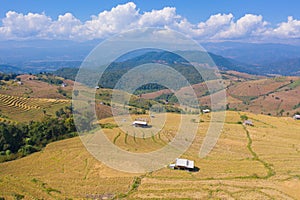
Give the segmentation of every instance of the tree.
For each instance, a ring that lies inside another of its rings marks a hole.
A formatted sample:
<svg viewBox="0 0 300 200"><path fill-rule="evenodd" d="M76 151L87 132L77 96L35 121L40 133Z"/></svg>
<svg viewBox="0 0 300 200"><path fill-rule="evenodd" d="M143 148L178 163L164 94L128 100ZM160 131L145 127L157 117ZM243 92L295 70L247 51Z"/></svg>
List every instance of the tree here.
<svg viewBox="0 0 300 200"><path fill-rule="evenodd" d="M246 115L242 115L240 116L241 120L244 120L242 121L247 120L248 120L248 116Z"/></svg>
<svg viewBox="0 0 300 200"><path fill-rule="evenodd" d="M279 113L280 115L281 117L285 111L284 109L281 109Z"/></svg>
<svg viewBox="0 0 300 200"><path fill-rule="evenodd" d="M32 153L38 151L50 142L58 140L75 136L76 127L75 127L72 114L71 107L67 107L61 110L56 114L60 117L54 118L49 117L51 116L45 116L42 121L38 121L34 122L32 121L27 124L12 124L0 123L0 143L1 161L5 161L18 158ZM92 120L90 119L85 121L88 123ZM91 126L90 124L87 124L87 128Z"/></svg>
<svg viewBox="0 0 300 200"><path fill-rule="evenodd" d="M78 90L74 90L73 93L76 97L78 96L79 92Z"/></svg>
<svg viewBox="0 0 300 200"><path fill-rule="evenodd" d="M10 150L6 150L6 152L5 150L6 156L10 156L11 152Z"/></svg>

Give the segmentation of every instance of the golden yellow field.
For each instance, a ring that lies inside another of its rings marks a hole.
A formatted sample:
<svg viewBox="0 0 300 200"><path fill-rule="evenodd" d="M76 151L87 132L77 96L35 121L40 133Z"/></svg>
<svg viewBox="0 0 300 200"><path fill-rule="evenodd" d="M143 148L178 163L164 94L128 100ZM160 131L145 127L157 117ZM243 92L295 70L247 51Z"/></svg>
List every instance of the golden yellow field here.
<svg viewBox="0 0 300 200"><path fill-rule="evenodd" d="M3 94L0 94L0 108L1 114L6 117L1 121L9 121L28 122L32 120L39 120L46 115L50 115L55 116L55 111L59 110L59 109L64 107L70 105L70 100L64 99L56 99L34 98L28 98Z"/></svg>
<svg viewBox="0 0 300 200"><path fill-rule="evenodd" d="M279 118L262 115L258 115L247 113L227 112L225 124L219 140L212 152L206 158L199 158L199 151L210 121L210 114L198 116L190 116L192 123L199 123L199 129L196 137L189 150L180 157L194 160L200 171L192 172L170 169L166 167L150 173L142 174L136 174L121 172L108 167L91 156L83 146L78 137L49 144L43 151L18 160L0 164L0 197L7 199L13 199L17 196L24 196L24 199L78 199L108 197L131 199L265 199L300 199L300 122L287 117ZM110 129L105 129L105 135L116 145L125 150L135 152L146 152L160 148L174 137L174 130L178 124L178 114L168 114L166 124L159 134L146 138L136 138L121 130L122 127ZM255 123L253 127L241 125L240 115L246 115ZM115 123L112 118L102 119L100 123Z"/></svg>

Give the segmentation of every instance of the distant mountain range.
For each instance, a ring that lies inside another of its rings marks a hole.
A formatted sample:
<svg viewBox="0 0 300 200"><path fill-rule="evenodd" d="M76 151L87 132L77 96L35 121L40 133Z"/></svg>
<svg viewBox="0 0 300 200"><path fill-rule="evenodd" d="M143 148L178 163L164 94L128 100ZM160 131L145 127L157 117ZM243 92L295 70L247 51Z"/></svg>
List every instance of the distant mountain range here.
<svg viewBox="0 0 300 200"><path fill-rule="evenodd" d="M99 82L100 85L106 88L114 88L115 84L120 80L123 75L133 68L145 64L162 64L167 65L178 71L181 74L188 80L190 84L196 84L204 81L204 79L194 67L193 64L207 64L211 65L207 67L202 67L201 71L205 73L206 76L205 79L216 79L213 67L217 66L220 70L224 71L228 70L232 70L255 74L250 65L234 62L232 60L210 53L195 51L182 51L173 53L159 50L160 51L151 51L147 50L147 51L142 50L142 53L134 52L135 53L130 53L119 58L114 62L109 65L103 74ZM78 71L78 68L64 68L58 70L54 72L54 74L62 77L74 80ZM83 81L87 84L95 85L98 83L89 83L89 80L99 80L93 75L99 76L95 69L86 68L80 71L84 76Z"/></svg>
<svg viewBox="0 0 300 200"><path fill-rule="evenodd" d="M284 44L270 44L248 43L224 42L220 43L206 43L202 45L209 51L222 56L231 61L232 63L237 65L237 71L243 71L244 66L248 66L244 70L260 75L271 75L300 76L300 46Z"/></svg>
<svg viewBox="0 0 300 200"><path fill-rule="evenodd" d="M288 75L300 76L300 58L291 58L293 59L289 59L280 61L274 63L270 63L267 67L262 69L264 72L265 73L273 74Z"/></svg>
<svg viewBox="0 0 300 200"><path fill-rule="evenodd" d="M291 75L300 76L300 46L296 46L283 44L258 44L230 42L223 42L221 43L206 43L202 44L204 48L208 50L209 54L220 70L233 70L252 74L263 75ZM100 41L91 41L82 43L67 41L43 41L10 41L0 42L0 71L8 73L12 72L17 73L36 73L44 71L52 72L62 68L76 68L80 66L82 61L88 54ZM142 59L144 63L152 60L163 60L167 62L174 61L174 57L156 50L150 49L146 49L138 51L134 51L118 58L116 63L122 63L126 67L139 64ZM193 58L200 57L199 53L190 51L180 52Z"/></svg>
<svg viewBox="0 0 300 200"><path fill-rule="evenodd" d="M0 72L3 73L15 73L20 74L25 73L27 72L22 69L15 66L8 65L4 64L0 64Z"/></svg>
<svg viewBox="0 0 300 200"><path fill-rule="evenodd" d="M260 65L264 66L272 63L279 62L290 59L300 58L300 46L289 45L285 44L275 44L269 43L271 44L263 43L265 44L257 43L249 43L227 42L222 42L220 43L206 43L202 44L206 50L215 54L220 55L224 57L229 58L245 63L255 65Z"/></svg>

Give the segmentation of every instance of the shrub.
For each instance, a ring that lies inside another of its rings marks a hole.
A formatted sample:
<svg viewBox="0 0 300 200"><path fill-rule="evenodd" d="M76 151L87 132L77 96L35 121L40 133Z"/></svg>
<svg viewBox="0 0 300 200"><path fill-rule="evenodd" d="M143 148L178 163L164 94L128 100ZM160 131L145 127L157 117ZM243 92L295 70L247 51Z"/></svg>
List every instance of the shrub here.
<svg viewBox="0 0 300 200"><path fill-rule="evenodd" d="M242 115L240 116L241 120L244 120L242 121L247 120L248 120L248 116L246 115Z"/></svg>

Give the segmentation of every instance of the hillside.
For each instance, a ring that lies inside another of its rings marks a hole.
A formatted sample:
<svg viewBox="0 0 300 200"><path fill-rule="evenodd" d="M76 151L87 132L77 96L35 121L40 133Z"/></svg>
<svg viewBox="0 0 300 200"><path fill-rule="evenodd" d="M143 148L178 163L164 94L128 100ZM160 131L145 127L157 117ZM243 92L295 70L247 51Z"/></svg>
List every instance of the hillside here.
<svg viewBox="0 0 300 200"><path fill-rule="evenodd" d="M227 109L232 110L252 112L258 114L281 116L291 116L295 113L300 111L298 94L300 93L300 77L273 77L273 78L261 76L256 76L244 73L233 71L228 71L226 72L222 72L224 88L226 86L227 100ZM207 87L205 83L200 83L192 85L192 86L202 106L211 106L211 97ZM155 91L144 94L140 97L147 99L154 99L164 96L161 95L172 94L170 90L165 89L163 90ZM177 93L184 93L185 88L181 88ZM213 93L211 95L218 95L218 92Z"/></svg>
<svg viewBox="0 0 300 200"><path fill-rule="evenodd" d="M63 78L44 75L38 74L40 75L34 75L22 74L17 77L19 81L12 80L4 82L1 86L1 94L24 97L28 98L38 98L67 99L67 96L71 97L71 93L73 88L73 81L69 80L64 80ZM59 87L69 95L64 96L63 94L58 92ZM66 82L66 87L61 87L61 83ZM57 83L53 82L57 80Z"/></svg>
<svg viewBox="0 0 300 200"><path fill-rule="evenodd" d="M227 92L227 109L241 111L247 111L259 114L278 116L291 116L295 113L300 111L299 100L297 95L300 91L300 78L296 77L271 77L259 76L233 71L221 72L224 86ZM22 100L24 107L36 104L40 106L39 113L34 115L38 118L43 112L44 108L49 115L61 107L57 105L53 109L46 104L41 105L49 99L53 102L58 99L62 102L69 102L72 95L73 86L74 82L70 80L62 78L58 76L46 75L20 75L18 77L23 84L19 84L15 81L4 81L1 87L2 89L0 93L3 97L2 100L2 114L10 117L9 111L6 107L5 100L23 98ZM161 90L159 85L151 84L140 88L134 93L142 98L134 97L135 101L144 101L153 100L162 102L168 98L172 98L173 94L169 90L165 89ZM96 106L99 118L111 116L110 101L112 90L103 88L96 91L96 96L97 102ZM198 97L202 107L210 107L210 96L205 82L192 85ZM14 111L17 106L7 107L11 109L12 113L19 112L18 110ZM147 107L133 103L132 105L140 108L147 109ZM54 84L62 82L66 83L65 88L58 84ZM184 94L185 88L183 88L177 92ZM9 103L14 105L14 100ZM142 104L148 105L151 102ZM102 108L103 112L99 112ZM217 95L218 93L213 94L211 95ZM176 102L174 102L176 107ZM32 114L31 112L28 116Z"/></svg>
<svg viewBox="0 0 300 200"><path fill-rule="evenodd" d="M300 74L300 58L293 58L291 59L287 59L276 62L273 62L271 63L264 69L265 73L273 74L290 75L299 76Z"/></svg>
<svg viewBox="0 0 300 200"><path fill-rule="evenodd" d="M56 112L65 107L71 105L71 100L73 89L74 81L57 76L54 76L50 74L42 74L32 75L24 74L16 77L16 79L6 80L8 81L0 80L0 122L14 123L21 122L28 122L38 120L40 120L45 117L56 117ZM96 91L95 102L90 103L95 107L98 119L108 118L112 116L111 98L113 91L110 89L101 88ZM152 100L140 100L137 95L132 95L131 99L128 106L131 108L131 112L145 112L145 109L149 109L149 105L156 103Z"/></svg>
<svg viewBox="0 0 300 200"><path fill-rule="evenodd" d="M71 101L70 98L73 88L73 81L69 80L64 80L59 77L53 77L42 75L37 76L24 74L24 75L17 76L18 81L15 80L1 81L0 102L0 109L1 117L0 121L9 122L28 122L32 120L39 120L47 116L55 117L55 112L64 107L69 106ZM59 82L63 82L67 85L64 87L58 84L50 83L55 80L59 80Z"/></svg>
<svg viewBox="0 0 300 200"><path fill-rule="evenodd" d="M87 152L78 138L69 139L50 144L42 151L18 160L0 164L0 197L11 198L18 196L23 196L27 199L35 198L80 199L97 195L110 196L117 195L130 199L184 198L217 199L299 199L300 173L298 166L300 165L299 122L289 118L279 118L261 115L256 115L248 113L228 112L222 134L217 144L211 153L204 160L198 157L199 149L209 123L210 115L202 115L198 133L193 143L188 150L182 157L195 160L195 164L200 170L196 172L177 171L166 168L147 174L129 174L113 170L96 160ZM150 147L152 149L158 148L172 136L167 133L172 129L172 123L167 123L163 130L153 138L135 140L131 136L127 136L123 132L118 136L119 128L106 129L105 133L111 141L120 147L132 151L142 152ZM247 115L254 123L254 127L245 127L238 123L241 115ZM179 116L175 114L167 114L171 122ZM101 122L109 122L113 123L113 119L109 118ZM196 122L200 119L194 115Z"/></svg>
<svg viewBox="0 0 300 200"><path fill-rule="evenodd" d="M116 83L128 70L132 69L137 66L150 63L167 65L178 71L180 73L192 84L203 82L203 77L194 68L191 64L207 64L211 67L215 67L217 66L219 70L226 71L236 71L248 73L253 74L260 74L260 71L256 71L254 66L235 61L231 59L228 59L218 55L210 53L193 51L182 51L173 53L164 51L142 51L139 55L138 52L131 53L134 55L124 56L111 63L106 70L99 81L100 85L106 88L113 88ZM62 68L53 72L55 75L69 79L75 80L78 69L76 68ZM80 73L87 73L86 77L87 76L94 76L95 72L91 69L85 68ZM203 68L202 70L210 71L211 70ZM189 59L190 63L184 58ZM213 79L215 77L211 76L209 77Z"/></svg>
<svg viewBox="0 0 300 200"><path fill-rule="evenodd" d="M300 123L291 118L292 114L300 110L298 95L300 91L300 79L296 77L281 77L271 78L232 71L222 72L224 83L227 89L228 110L237 110L241 112L227 111L225 124L217 144L213 150L206 158L200 159L198 155L203 140L210 123L211 115L185 115L190 119L188 123L196 123L200 125L195 139L189 149L181 157L194 160L198 171L192 172L171 170L166 167L151 173L141 174L134 174L117 171L96 160L84 147L81 141L78 137L50 143L41 151L13 161L0 163L0 197L7 199L22 197L29 199L41 198L48 199L76 199L102 197L108 198L143 199L174 198L207 199L296 199L300 198L298 190L300 186L300 172L298 167L300 163L300 150L299 141ZM14 80L2 81L0 97L0 108L1 112L0 121L10 124L39 120L47 115L55 117L60 109L70 105L70 96L73 89L73 81L46 74L37 75L21 75L17 77L22 84ZM88 104L95 106L97 116L107 138L115 145L126 151L135 153L148 152L160 149L174 138L180 115L173 113L168 113L166 123L156 136L156 123L160 121L159 113L153 119L145 113L150 106L173 95L169 90L163 90L132 96L128 105L121 105L130 108L131 118L147 118L153 126L142 134L152 133L151 137L138 138L123 131L122 127L129 127L128 131L138 134L130 121L119 119L123 123L119 128L112 117L112 109L110 100L113 90L102 88L96 90L96 101ZM210 105L210 98L205 82L192 85L203 107ZM241 117L246 115L254 123L253 127L243 126ZM176 109L176 102L170 102L170 109ZM66 87L60 86L61 81L67 83ZM184 93L186 88L182 88L179 92ZM219 95L217 91L210 95ZM276 115L286 117L271 117ZM0 156L5 157L5 152Z"/></svg>
<svg viewBox="0 0 300 200"><path fill-rule="evenodd" d="M298 106L299 102L297 95L300 91L300 79L297 77L280 77L276 78L271 78L254 80L231 85L228 90L228 96L230 97L228 103L230 108L257 113L281 116L290 116L295 113L300 111ZM230 98L237 100L236 102L231 102Z"/></svg>

